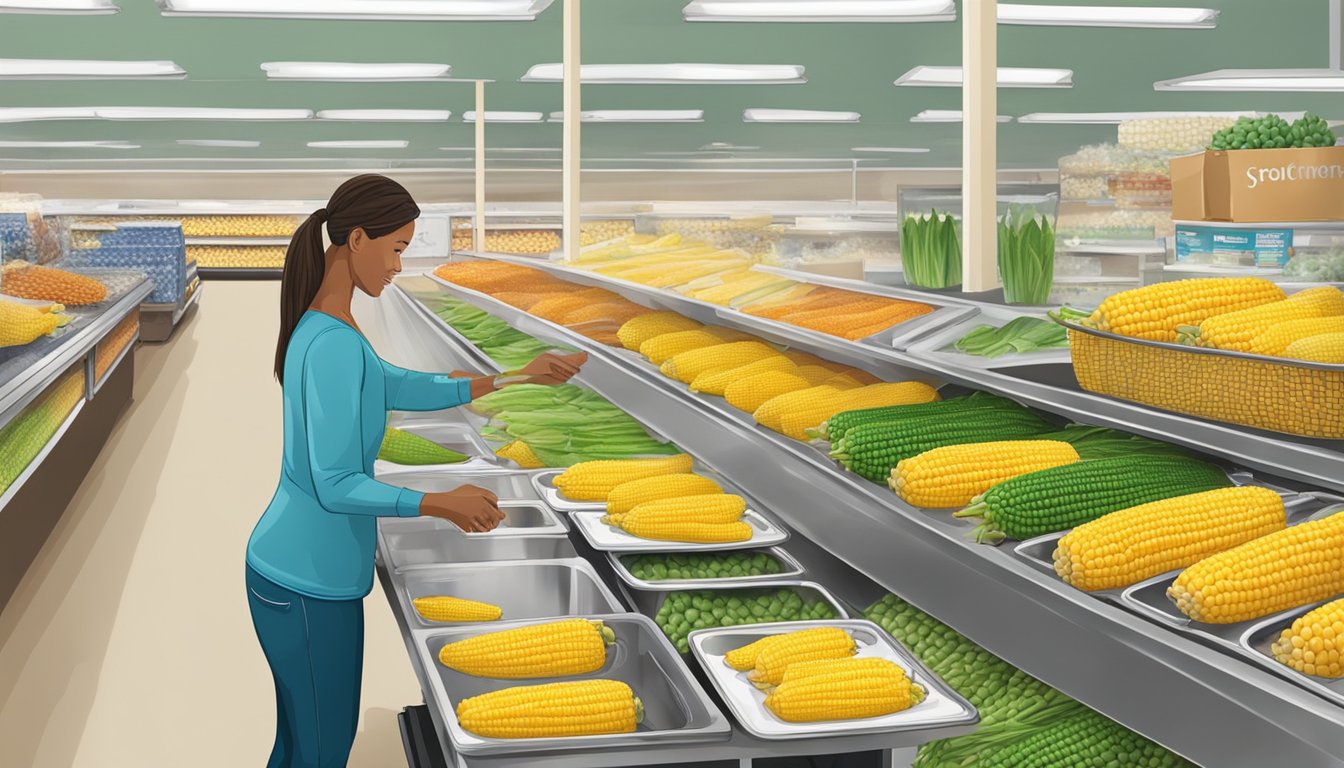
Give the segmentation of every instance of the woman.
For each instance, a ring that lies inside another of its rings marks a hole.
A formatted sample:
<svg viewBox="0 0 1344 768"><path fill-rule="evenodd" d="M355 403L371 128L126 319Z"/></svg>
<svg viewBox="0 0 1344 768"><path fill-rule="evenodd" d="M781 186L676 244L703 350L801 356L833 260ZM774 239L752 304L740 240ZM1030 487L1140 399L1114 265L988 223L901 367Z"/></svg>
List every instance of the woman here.
<svg viewBox="0 0 1344 768"><path fill-rule="evenodd" d="M374 481L371 469L383 435L388 410L436 410L459 406L498 388L493 377L460 378L402 370L380 360L359 331L350 312L355 288L376 298L400 271L400 256L411 241L419 209L403 186L380 175L363 175L347 181L295 233L288 249L282 285L281 322L274 371L282 386L284 407L284 459L278 489L249 539L246 556L248 597L255 628L274 677L278 723L269 766L345 766L359 717L363 635L362 599L371 591L377 517L431 516L446 519L466 531L489 532L503 519L494 494L467 484L449 492L424 494ZM518 380L546 384L564 383L585 359L546 354L524 367ZM323 251L322 225L326 225L331 245Z"/></svg>

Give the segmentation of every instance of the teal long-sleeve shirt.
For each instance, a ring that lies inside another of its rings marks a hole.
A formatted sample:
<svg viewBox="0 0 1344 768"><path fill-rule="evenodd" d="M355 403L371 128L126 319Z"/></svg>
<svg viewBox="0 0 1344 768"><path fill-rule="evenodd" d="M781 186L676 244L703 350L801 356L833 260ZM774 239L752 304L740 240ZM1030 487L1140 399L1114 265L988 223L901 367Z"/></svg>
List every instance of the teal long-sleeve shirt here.
<svg viewBox="0 0 1344 768"><path fill-rule="evenodd" d="M284 445L282 473L275 495L254 529L247 546L247 563L264 577L304 595L322 599L359 599L372 589L377 517L417 517L423 494L373 480L373 465L383 437L388 410L424 411L450 408L470 402L470 380L401 369L380 360L361 334L345 322L312 310L303 316L292 335L286 354L283 385Z"/></svg>

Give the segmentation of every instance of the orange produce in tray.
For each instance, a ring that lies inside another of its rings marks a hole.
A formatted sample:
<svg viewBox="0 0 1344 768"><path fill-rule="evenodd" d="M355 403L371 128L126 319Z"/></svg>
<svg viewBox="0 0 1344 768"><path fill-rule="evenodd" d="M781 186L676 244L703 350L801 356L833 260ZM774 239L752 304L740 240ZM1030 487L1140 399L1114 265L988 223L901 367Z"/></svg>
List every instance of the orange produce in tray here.
<svg viewBox="0 0 1344 768"><path fill-rule="evenodd" d="M69 306L89 305L102 301L107 297L107 289L101 282L89 277L49 267L35 265L21 261L12 261L4 266L0 286L4 294L20 298L53 302Z"/></svg>

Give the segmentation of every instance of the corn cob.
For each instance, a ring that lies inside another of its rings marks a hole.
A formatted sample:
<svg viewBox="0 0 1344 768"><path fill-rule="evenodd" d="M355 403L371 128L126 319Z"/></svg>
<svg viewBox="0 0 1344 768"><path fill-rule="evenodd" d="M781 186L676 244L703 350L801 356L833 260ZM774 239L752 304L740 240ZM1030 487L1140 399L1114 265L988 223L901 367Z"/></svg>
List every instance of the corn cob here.
<svg viewBox="0 0 1344 768"><path fill-rule="evenodd" d="M864 386L883 383L882 379L868 372L858 368L852 367L844 367L838 372L856 382L861 386Z"/></svg>
<svg viewBox="0 0 1344 768"><path fill-rule="evenodd" d="M1303 319L1315 319L1344 315L1344 293L1332 286L1318 286L1293 295L1287 299L1233 312L1216 315L1203 321L1196 328L1185 328L1183 338L1195 341L1201 346L1225 350L1247 352L1252 351L1252 342L1258 334L1276 324Z"/></svg>
<svg viewBox="0 0 1344 768"><path fill-rule="evenodd" d="M877 717L905 710L924 700L924 690L913 684L900 666L886 659L872 658L850 658L802 662L791 666L785 671L782 681L766 698L764 704L774 715L787 722L809 722Z"/></svg>
<svg viewBox="0 0 1344 768"><path fill-rule="evenodd" d="M1026 474L1003 482L991 488L954 517L983 517L984 523L976 530L977 541L995 543L1005 537L1025 539L1071 528L1121 509L1183 495L1226 487L1231 483L1222 469L1202 461L1178 456L1148 456L1141 455L1080 462Z"/></svg>
<svg viewBox="0 0 1344 768"><path fill-rule="evenodd" d="M1308 612L1294 620L1291 626L1283 631L1271 647L1271 653L1280 662L1291 668L1308 675L1335 679L1344 677L1344 600L1334 600Z"/></svg>
<svg viewBox="0 0 1344 768"><path fill-rule="evenodd" d="M986 409L1020 412L1027 410L1013 401L983 392L977 392L971 395L926 403L847 410L837 414L822 424L813 436L833 442L843 439L849 429L863 424L885 422L898 422L919 416L935 414L950 415L966 411Z"/></svg>
<svg viewBox="0 0 1344 768"><path fill-rule="evenodd" d="M70 317L61 313L62 305L54 304L41 309L10 301L0 300L0 348L25 345L45 335L53 333L57 328L65 325L70 321Z"/></svg>
<svg viewBox="0 0 1344 768"><path fill-rule="evenodd" d="M772 371L790 373L798 368L792 361L782 355L771 355L744 365L712 369L698 375L690 384L691 391L722 396L727 386L736 381L758 374Z"/></svg>
<svg viewBox="0 0 1344 768"><path fill-rule="evenodd" d="M377 457L381 460L400 465L431 465L459 463L468 460L468 456L451 450L418 435L395 428L387 427Z"/></svg>
<svg viewBox="0 0 1344 768"><path fill-rule="evenodd" d="M1064 581L1083 591L1123 588L1168 571L1187 567L1206 557L1285 528L1286 522L1282 500L1273 490L1250 486L1219 489L1174 497L1113 512L1073 529L1059 540L1053 555L1055 571Z"/></svg>
<svg viewBox="0 0 1344 768"><path fill-rule="evenodd" d="M750 671L755 668L756 660L761 652L772 645L782 643L787 634L780 634L765 637L727 652L724 657L725 664L736 671Z"/></svg>
<svg viewBox="0 0 1344 768"><path fill-rule="evenodd" d="M568 619L553 622L488 633L444 645L437 656L443 665L456 671L473 676L498 679L527 679L585 674L599 669L606 663L606 647L615 643L615 633L600 621L581 619Z"/></svg>
<svg viewBox="0 0 1344 768"><path fill-rule="evenodd" d="M1332 364L1344 364L1344 332L1320 334L1297 340L1290 344L1283 352L1283 357L1313 362Z"/></svg>
<svg viewBox="0 0 1344 768"><path fill-rule="evenodd" d="M830 386L823 385L788 392L766 401L753 412L753 417L757 423L775 431L780 431L782 420L785 414L794 411L815 409L837 400L845 390Z"/></svg>
<svg viewBox="0 0 1344 768"><path fill-rule="evenodd" d="M694 543L729 543L749 541L752 537L753 531L750 525L740 521L724 523L712 522L700 522L643 516L633 512L620 516L618 528L636 537L652 540Z"/></svg>
<svg viewBox="0 0 1344 768"><path fill-rule="evenodd" d="M886 307L892 300L876 297L869 297L854 301L840 308L834 307L815 309L804 309L783 315L777 319L782 322L803 327L809 327L829 318L850 316L856 314L860 314Z"/></svg>
<svg viewBox="0 0 1344 768"><path fill-rule="evenodd" d="M513 461L522 469L538 469L546 466L530 447L527 443L521 440L512 440L494 451L496 456Z"/></svg>
<svg viewBox="0 0 1344 768"><path fill-rule="evenodd" d="M420 616L429 621L442 622L472 622L495 621L502 617L502 609L498 606L466 599L447 596L427 596L413 599L413 607Z"/></svg>
<svg viewBox="0 0 1344 768"><path fill-rule="evenodd" d="M748 680L758 688L780 685L787 668L795 664L810 661L847 658L852 656L858 651L854 639L842 629L834 627L819 627L780 635L780 640L760 650L756 655L753 671L748 676Z"/></svg>
<svg viewBox="0 0 1344 768"><path fill-rule="evenodd" d="M857 340L865 338L912 319L931 313L933 308L927 305L910 303L900 306L892 306L860 316L855 316L843 319L850 326L837 335L849 340Z"/></svg>
<svg viewBox="0 0 1344 768"><path fill-rule="evenodd" d="M621 514L627 512L644 503L673 498L723 493L719 484L708 478L688 473L655 476L631 481L616 487L608 495L606 508L607 514Z"/></svg>
<svg viewBox="0 0 1344 768"><path fill-rule="evenodd" d="M824 359L813 354L801 350L793 349L786 349L782 354L798 366L817 366L832 370L837 373L847 367Z"/></svg>
<svg viewBox="0 0 1344 768"><path fill-rule="evenodd" d="M650 312L631 319L622 325L618 333L622 345L627 349L638 352L644 342L661 335L682 331L699 329L703 326L696 321L671 311Z"/></svg>
<svg viewBox="0 0 1344 768"><path fill-rule="evenodd" d="M633 732L643 716L643 705L625 682L600 679L563 682L507 688L464 699L456 706L456 716L462 727L469 732L487 738L525 738L568 737Z"/></svg>
<svg viewBox="0 0 1344 768"><path fill-rule="evenodd" d="M1079 708L1076 712L1031 735L995 752L985 760L975 762L976 768L1056 768L1062 766L1151 766L1155 768L1194 768L1193 764L1134 732L1089 709Z"/></svg>
<svg viewBox="0 0 1344 768"><path fill-rule="evenodd" d="M676 355L693 350L725 343L720 337L703 328L658 335L642 343L638 351L652 363L659 366Z"/></svg>
<svg viewBox="0 0 1344 768"><path fill-rule="evenodd" d="M780 305L799 300L815 290L819 286L801 283L796 283L791 286L778 291L761 296L743 297L736 298L729 303L730 307L744 311L748 307L763 308Z"/></svg>
<svg viewBox="0 0 1344 768"><path fill-rule="evenodd" d="M747 413L753 413L764 403L780 395L809 388L809 382L795 374L780 372L768 372L735 381L725 387L724 398L729 405Z"/></svg>
<svg viewBox="0 0 1344 768"><path fill-rule="evenodd" d="M938 447L995 440L1030 439L1052 430L1051 425L1031 411L1023 409L1017 411L977 410L945 415L936 411L894 422L875 422L857 425L847 430L841 440L832 440L830 455L850 471L876 483L886 483L891 471L903 460Z"/></svg>
<svg viewBox="0 0 1344 768"><path fill-rule="evenodd" d="M793 373L808 382L810 386L815 386L820 385L833 378L837 375L833 369L826 367L814 365L801 365Z"/></svg>
<svg viewBox="0 0 1344 768"><path fill-rule="evenodd" d="M592 461L574 465L556 477L553 484L568 498L579 501L605 501L612 490L624 483L652 476L688 473L692 469L693 461L689 455L680 454L666 458Z"/></svg>
<svg viewBox="0 0 1344 768"><path fill-rule="evenodd" d="M1210 317L1283 300L1286 294L1277 285L1259 278L1197 278L1155 284L1114 294L1103 301L1090 318L1090 322L1101 330L1124 336L1174 343L1180 326L1198 325Z"/></svg>
<svg viewBox="0 0 1344 768"><path fill-rule="evenodd" d="M569 312L563 316L562 321L566 326L570 326L597 321L607 321L615 324L615 331L635 317L648 313L653 311L642 306L623 299L614 301L589 304Z"/></svg>
<svg viewBox="0 0 1344 768"><path fill-rule="evenodd" d="M1080 460L1077 451L1067 442L1048 440L1024 440L977 443L940 447L900 461L892 471L889 480L890 487L906 502L915 506L929 508L963 507L997 483L1031 472L1072 463Z"/></svg>
<svg viewBox="0 0 1344 768"><path fill-rule="evenodd" d="M740 519L746 508L745 500L736 494L711 493L706 494L668 498L643 502L635 506L623 515L628 519L640 518L646 521L667 520L683 520L688 522L727 523Z"/></svg>
<svg viewBox="0 0 1344 768"><path fill-rule="evenodd" d="M1290 345L1299 340L1330 333L1344 334L1344 317L1327 317L1323 318L1308 318L1272 324L1253 338L1247 351L1253 354L1273 356L1283 356Z"/></svg>
<svg viewBox="0 0 1344 768"><path fill-rule="evenodd" d="M1196 622L1224 624L1245 621L1331 597L1344 592L1344 513L1337 513L1323 519L1295 525L1207 557L1182 571L1167 593L1181 611Z"/></svg>
<svg viewBox="0 0 1344 768"><path fill-rule="evenodd" d="M20 298L53 302L69 306L78 306L92 304L105 300L107 294L106 287L96 279L49 267L33 265L26 262L16 260L6 263L0 272L0 292Z"/></svg>
<svg viewBox="0 0 1344 768"><path fill-rule="evenodd" d="M853 408L862 408L933 402L939 398L937 391L922 382L898 382L868 385L846 392L827 403L821 403L811 408L799 408L785 412L781 418L779 430L782 434L797 440L807 440L809 430L813 430L836 413Z"/></svg>
<svg viewBox="0 0 1344 768"><path fill-rule="evenodd" d="M777 354L773 348L763 343L755 341L744 341L719 344L687 351L670 358L662 364L661 370L663 374L678 381L689 384L700 374L710 370L744 365Z"/></svg>

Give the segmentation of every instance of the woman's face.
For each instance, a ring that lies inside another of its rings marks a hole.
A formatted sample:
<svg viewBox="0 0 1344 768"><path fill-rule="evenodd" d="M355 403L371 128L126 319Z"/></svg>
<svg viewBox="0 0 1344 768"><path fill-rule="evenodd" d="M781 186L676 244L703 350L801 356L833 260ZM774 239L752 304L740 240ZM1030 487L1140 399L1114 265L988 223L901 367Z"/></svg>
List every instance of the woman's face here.
<svg viewBox="0 0 1344 768"><path fill-rule="evenodd" d="M416 224L412 221L398 230L379 238L370 238L361 227L352 231L348 243L351 253L351 268L355 286L368 295L378 297L401 270L401 255L413 239Z"/></svg>

